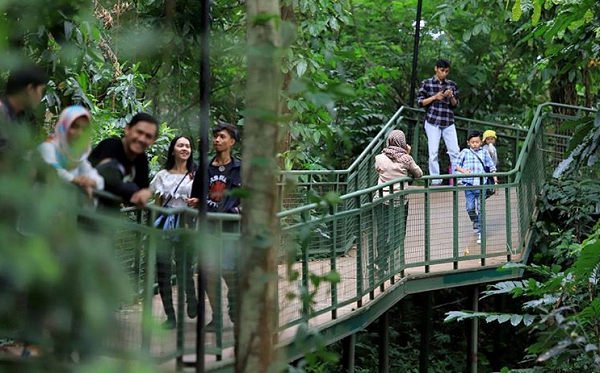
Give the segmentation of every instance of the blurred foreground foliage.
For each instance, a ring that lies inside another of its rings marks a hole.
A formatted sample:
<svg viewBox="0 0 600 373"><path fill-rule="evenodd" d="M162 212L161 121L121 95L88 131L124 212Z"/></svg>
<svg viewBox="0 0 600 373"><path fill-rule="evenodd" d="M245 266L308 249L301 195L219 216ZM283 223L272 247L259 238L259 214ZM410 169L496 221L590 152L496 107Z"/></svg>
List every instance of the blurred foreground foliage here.
<svg viewBox="0 0 600 373"><path fill-rule="evenodd" d="M115 319L117 310L124 304L129 304L134 297L125 269L116 259L113 240L115 227L84 221L79 215L80 209L91 209L93 205L81 192L58 179L55 170L46 166L32 149L31 133L25 129L15 134L11 153L4 155L0 161L0 282L0 338L36 346L42 356L13 362L20 372L48 371L48 367L57 367L49 371L95 372L109 371L132 372L144 372L150 370L124 361L108 361L99 357L108 355L110 343L118 338L119 326ZM9 358L6 367L11 366Z"/></svg>

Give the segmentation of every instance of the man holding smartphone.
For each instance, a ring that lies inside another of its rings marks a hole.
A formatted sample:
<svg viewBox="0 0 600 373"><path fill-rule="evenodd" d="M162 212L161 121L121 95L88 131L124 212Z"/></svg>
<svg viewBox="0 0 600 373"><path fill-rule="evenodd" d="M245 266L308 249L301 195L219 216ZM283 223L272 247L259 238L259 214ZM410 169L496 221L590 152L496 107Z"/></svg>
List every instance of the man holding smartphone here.
<svg viewBox="0 0 600 373"><path fill-rule="evenodd" d="M460 149L458 144L457 135L454 123L454 118L453 109L458 106L459 101L458 97L459 91L455 82L451 80L446 79L450 69L450 61L443 59L439 59L434 68L435 74L432 78L426 79L422 82L418 95L418 107L426 107L426 112L425 131L428 139L429 171L430 175L440 175L438 155L440 139L443 138L448 152L453 170L455 169ZM442 179L436 179L431 182L432 185L441 185Z"/></svg>

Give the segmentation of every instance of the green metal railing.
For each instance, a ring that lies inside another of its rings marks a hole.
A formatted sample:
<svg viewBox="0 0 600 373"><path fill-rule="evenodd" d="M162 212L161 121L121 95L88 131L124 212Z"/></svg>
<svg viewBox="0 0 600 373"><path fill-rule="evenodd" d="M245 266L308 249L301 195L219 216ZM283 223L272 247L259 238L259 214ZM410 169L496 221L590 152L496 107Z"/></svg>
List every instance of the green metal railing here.
<svg viewBox="0 0 600 373"><path fill-rule="evenodd" d="M409 178L402 178L378 186L373 169L373 157L380 152L385 136L392 126L407 123L418 124L422 119L422 110L402 108L388 122L361 156L346 170L284 172L281 177L294 177L298 182L293 188L285 187L282 179L281 192L304 189L335 190L342 194L340 204L313 203L285 210L277 214L282 221L280 257L285 258L290 252L299 253L289 266L282 263L279 267L279 328L282 332L306 321L315 322L321 317L333 320L352 313L385 292L389 286L413 276L450 271L468 271L521 258L529 243L530 227L534 218L535 204L544 182L564 153L570 135L560 131L561 124L595 110L555 104L543 104L538 107L526 136L522 129L459 118L461 132L473 128L501 128L513 153L511 168L489 175L442 175L438 178L453 182L453 186L430 188L432 177L425 176L412 186L405 185ZM156 251L171 244L170 237L178 236L197 252L211 248L218 258L227 242L239 241L239 224L224 223L239 221L239 215L209 214L210 228L207 237L199 238L193 228L162 232L150 226L158 213L179 213L193 218L198 212L185 208L165 210L154 205L140 211L122 210L129 216L118 219L87 213L89 218L98 220L113 228L115 240L135 245L117 245L125 266L141 296L142 302L123 306L118 317L125 335L109 344L116 349L145 350L160 360L166 360L194 352L195 323L183 316L183 289L178 289L176 302L181 305L179 314L181 322L175 332L158 331L152 327L164 318L154 285ZM489 186L458 187L458 181L465 177L491 176L500 177L497 194L481 203L482 243L478 245L464 206L464 191L468 189L486 190ZM233 345L233 331L226 317L227 299L223 295L225 290L219 267L214 275L217 282L220 301L207 311L216 322L216 329L207 336L207 353L222 356L225 349ZM341 283L322 282L316 289L310 275L324 275L332 271L339 272ZM301 294L301 287L315 292L310 304L288 294ZM413 146L418 161L424 146ZM572 115L558 114L556 109L571 109ZM415 130L416 145L422 142L422 134ZM393 193L383 196L383 188L389 188ZM289 271L298 272L298 278Z"/></svg>
<svg viewBox="0 0 600 373"><path fill-rule="evenodd" d="M384 124L379 132L365 149L346 170L296 170L280 172L279 183L282 211L309 204L311 194L322 196L331 191L342 195L365 189L377 184L378 177L374 167L375 158L383 149L389 131L399 128L409 134L408 127L414 127L414 133L411 140L415 161L427 172L428 156L426 147L427 139L422 129L425 114L424 110L402 107ZM474 129L482 130L495 129L501 138L498 146L501 161L500 170L510 170L516 162L518 152L527 132L524 128L477 120L456 116L456 124L459 141L466 140L466 133ZM354 227L350 220L336 221L336 230L331 233L340 244L336 246L336 252L323 248L319 241L312 242L309 251L309 258L328 258L332 255L340 255L346 253L356 242L357 238L353 231ZM338 212L356 209L357 205L356 199L345 200L337 208ZM440 153L441 170L448 170L449 158L441 156L446 152L442 142ZM282 220L284 224L298 222L298 216ZM361 196L361 205L369 201L371 196L367 194ZM322 235L323 240L328 241L332 235ZM324 225L331 224L324 221Z"/></svg>

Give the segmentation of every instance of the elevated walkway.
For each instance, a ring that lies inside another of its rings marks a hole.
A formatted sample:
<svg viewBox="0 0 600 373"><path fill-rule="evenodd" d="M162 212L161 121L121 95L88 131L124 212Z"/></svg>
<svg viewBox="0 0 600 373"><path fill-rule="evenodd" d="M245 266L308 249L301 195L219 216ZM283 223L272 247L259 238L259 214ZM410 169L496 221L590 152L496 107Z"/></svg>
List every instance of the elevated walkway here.
<svg viewBox="0 0 600 373"><path fill-rule="evenodd" d="M318 343L331 343L361 330L408 294L432 290L490 282L519 277L523 273L517 268L498 271L498 267L508 262L523 262L527 260L533 241L531 225L535 220L535 204L544 182L563 155L570 137L560 126L595 110L547 103L538 107L529 129L462 118L456 118L460 142L469 129L495 129L499 134L499 151L504 165L496 174L501 181L496 194L484 202L482 210L482 243L478 245L465 209L463 187L457 184L462 175L442 175L448 186L430 188L431 178L426 176L404 189L405 178L378 186L374 167L374 156L380 153L387 133L394 128L415 129L411 143L417 163L426 169L426 139L420 131L424 113L420 110L403 108L395 113L356 161L347 170L295 171L282 172L279 186L282 199L280 216L282 229L279 274L279 344L287 350L289 359L296 359ZM162 363L171 359L194 360L196 320L184 319L176 331L142 329L142 321L161 321L165 319L159 297L154 293L154 260L157 248L166 244L165 234L194 235L188 231L158 232L147 225L161 209L151 205L147 210L125 209L123 218L116 223L118 251L144 301L126 306L118 313L122 334L113 344L114 349L145 350ZM232 371L233 333L227 316L227 300L223 296L213 312L206 302L207 320L216 320L217 330L207 334L207 371ZM209 214L213 229L201 243L203 247L219 248L239 239L239 225L222 223L227 220L240 221L238 216ZM314 203L306 203L331 191L342 195L339 203L329 204L324 200ZM339 274L340 283L322 282L315 288L314 275L325 277L333 271ZM382 196L382 188L399 183L400 188L387 196ZM314 294L308 302L300 298L303 288ZM195 210L168 210L193 215ZM401 201L408 201L409 208L406 216ZM226 286L221 284L220 294L225 294ZM406 224L406 236L399 228Z"/></svg>

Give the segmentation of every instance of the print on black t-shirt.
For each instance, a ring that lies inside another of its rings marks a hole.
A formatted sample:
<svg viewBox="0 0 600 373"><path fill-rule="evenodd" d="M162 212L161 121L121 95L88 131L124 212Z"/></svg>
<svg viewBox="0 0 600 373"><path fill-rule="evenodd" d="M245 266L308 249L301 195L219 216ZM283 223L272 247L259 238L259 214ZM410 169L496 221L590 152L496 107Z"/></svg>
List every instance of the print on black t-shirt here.
<svg viewBox="0 0 600 373"><path fill-rule="evenodd" d="M233 167L233 162L231 162L224 167L222 172L220 169L221 167L210 165L209 170L209 186L207 202L209 211L214 211L221 212L226 198L225 194L230 173Z"/></svg>

